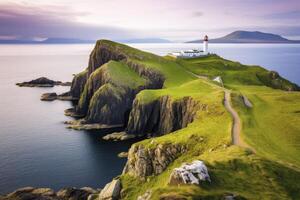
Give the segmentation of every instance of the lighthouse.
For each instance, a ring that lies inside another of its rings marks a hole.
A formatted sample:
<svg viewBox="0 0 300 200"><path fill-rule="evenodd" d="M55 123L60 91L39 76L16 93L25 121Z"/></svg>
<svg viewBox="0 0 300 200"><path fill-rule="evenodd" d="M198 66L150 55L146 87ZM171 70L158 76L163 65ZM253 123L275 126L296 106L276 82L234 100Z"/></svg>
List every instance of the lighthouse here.
<svg viewBox="0 0 300 200"><path fill-rule="evenodd" d="M203 40L203 52L208 53L208 37L206 34Z"/></svg>

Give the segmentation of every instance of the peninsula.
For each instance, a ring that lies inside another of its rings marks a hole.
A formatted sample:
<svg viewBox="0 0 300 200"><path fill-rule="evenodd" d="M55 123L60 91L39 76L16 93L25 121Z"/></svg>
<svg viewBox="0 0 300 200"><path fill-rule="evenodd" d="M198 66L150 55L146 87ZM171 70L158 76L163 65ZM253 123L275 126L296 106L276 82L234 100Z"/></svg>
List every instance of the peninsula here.
<svg viewBox="0 0 300 200"><path fill-rule="evenodd" d="M142 138L141 141L132 145L127 154L127 163L122 173L116 177L101 190L90 195L88 199L137 199L141 200L156 199L284 199L297 199L300 195L300 153L298 148L300 127L300 88L273 71L269 71L259 66L249 66L225 59L215 54L209 54L200 57L186 58L167 56L162 57L108 40L98 40L90 56L88 67L74 77L69 94L71 99L77 99L78 103L74 108L68 109L67 114L79 117L68 123L69 128L82 129L97 129L120 126L124 128L121 136L128 135ZM3 198L9 200L9 195Z"/></svg>

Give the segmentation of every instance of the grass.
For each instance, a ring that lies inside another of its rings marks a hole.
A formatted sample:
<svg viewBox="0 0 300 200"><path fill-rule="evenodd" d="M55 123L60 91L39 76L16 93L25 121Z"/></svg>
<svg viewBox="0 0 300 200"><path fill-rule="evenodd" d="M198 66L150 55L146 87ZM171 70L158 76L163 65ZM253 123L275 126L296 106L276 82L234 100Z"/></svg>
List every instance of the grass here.
<svg viewBox="0 0 300 200"><path fill-rule="evenodd" d="M186 71L181 65L175 62L160 56L147 52L142 51L128 46L111 41L105 40L99 40L96 45L106 46L106 47L115 51L124 53L127 57L127 60L139 64L143 66L147 69L154 70L160 72L166 79L164 83L165 88L171 87L175 87L187 82L197 79L188 73Z"/></svg>
<svg viewBox="0 0 300 200"><path fill-rule="evenodd" d="M135 89L142 85L145 85L146 81L146 80L138 75L134 70L130 68L125 64L121 62L113 61L110 61L100 68L98 69L107 71L104 73L108 73L112 82L116 85L121 86L123 86Z"/></svg>
<svg viewBox="0 0 300 200"><path fill-rule="evenodd" d="M142 103L148 103L162 96L170 96L175 100L177 100L187 96L193 97L195 100L200 99L205 102L210 100L214 97L213 93L217 93L224 90L221 89L221 88L216 85L211 84L209 80L198 79L181 85L177 87L174 87L156 90L144 90L139 93L136 98Z"/></svg>
<svg viewBox="0 0 300 200"><path fill-rule="evenodd" d="M223 80L225 86L228 87L233 84L246 85L265 85L270 87L282 89L286 90L293 89L299 89L299 87L283 78L274 74L274 73L267 70L259 66L250 66L244 65L238 62L234 62L229 60L224 59L216 55L213 55L201 58L183 59L178 59L178 63L188 70L196 74L203 75L207 76L211 78L218 76L221 76Z"/></svg>
<svg viewBox="0 0 300 200"><path fill-rule="evenodd" d="M300 170L300 147L299 143L300 139L300 126L299 128L300 120L300 92L286 92L279 90L275 90L267 87L249 86L233 86L250 100L253 104L253 108L246 108L238 95L238 93L234 95L234 102L233 106L237 109L243 123L242 136L246 142L256 149L257 153L270 159L291 164L298 167Z"/></svg>

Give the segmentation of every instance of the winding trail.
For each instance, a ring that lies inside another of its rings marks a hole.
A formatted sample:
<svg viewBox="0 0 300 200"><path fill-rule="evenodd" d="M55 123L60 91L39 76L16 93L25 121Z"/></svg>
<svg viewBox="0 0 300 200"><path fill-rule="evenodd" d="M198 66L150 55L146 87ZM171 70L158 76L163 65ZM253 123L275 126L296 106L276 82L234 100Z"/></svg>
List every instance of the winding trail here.
<svg viewBox="0 0 300 200"><path fill-rule="evenodd" d="M241 130L241 121L239 116L237 112L231 105L231 95L230 90L226 89L224 86L220 87L224 90L224 105L226 109L231 115L233 119L233 122L231 132L232 140L232 144L235 145L243 147L249 148L254 152L253 148L249 147L249 145L248 145L242 141L240 136ZM185 71L196 77L200 79L209 80L208 77L204 76L198 75L192 72L185 69ZM209 84L215 87L219 87L221 86L219 86L208 81L208 85Z"/></svg>
<svg viewBox="0 0 300 200"><path fill-rule="evenodd" d="M231 132L232 136L232 142L234 145L243 146L245 146L241 144L240 134L241 130L241 121L238 114L235 109L231 106L231 100L230 91L229 91L225 89L224 101L224 105L227 110L231 115L233 119L233 123Z"/></svg>

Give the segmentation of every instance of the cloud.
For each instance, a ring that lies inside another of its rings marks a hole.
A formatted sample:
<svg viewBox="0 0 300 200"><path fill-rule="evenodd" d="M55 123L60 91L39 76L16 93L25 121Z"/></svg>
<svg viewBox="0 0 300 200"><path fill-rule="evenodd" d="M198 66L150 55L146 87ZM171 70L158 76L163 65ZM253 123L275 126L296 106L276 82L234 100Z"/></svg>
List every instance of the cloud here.
<svg viewBox="0 0 300 200"><path fill-rule="evenodd" d="M127 30L121 28L110 26L98 26L81 23L75 20L78 16L87 15L87 13L73 11L63 6L44 6L40 8L25 5L15 4L8 4L4 5L0 5L0 35L5 36L11 36L23 38L41 37L44 38L55 37L70 38L93 39L105 38L114 39L132 37L132 34Z"/></svg>
<svg viewBox="0 0 300 200"><path fill-rule="evenodd" d="M262 16L263 18L268 19L275 20L273 19L278 19L282 20L287 19L300 20L300 10L292 10L292 11L276 13L265 15Z"/></svg>
<svg viewBox="0 0 300 200"><path fill-rule="evenodd" d="M201 11L195 11L193 14L194 17L201 17L205 14Z"/></svg>

